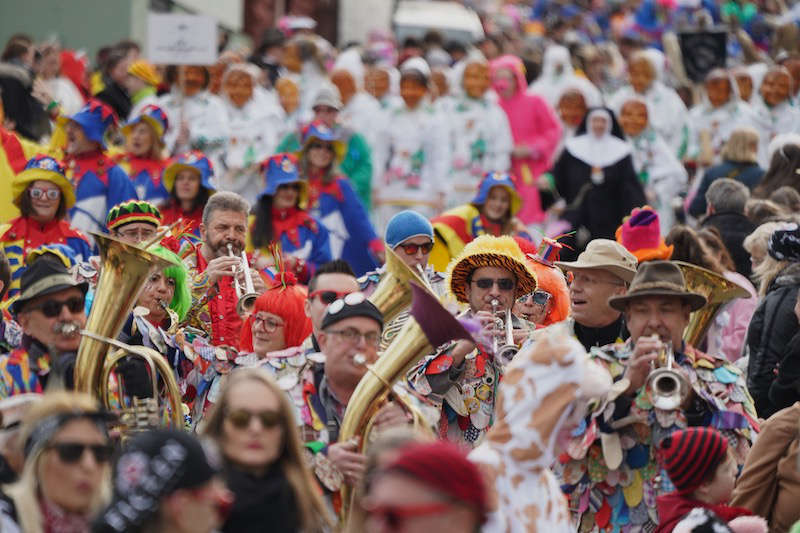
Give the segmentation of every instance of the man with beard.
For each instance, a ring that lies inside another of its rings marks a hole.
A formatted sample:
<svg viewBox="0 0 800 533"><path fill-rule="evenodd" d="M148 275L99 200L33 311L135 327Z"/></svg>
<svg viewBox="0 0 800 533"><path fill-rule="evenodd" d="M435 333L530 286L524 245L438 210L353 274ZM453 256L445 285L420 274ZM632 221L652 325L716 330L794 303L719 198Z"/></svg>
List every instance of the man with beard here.
<svg viewBox="0 0 800 533"><path fill-rule="evenodd" d="M219 192L211 197L205 207L200 227L201 241L198 245L186 245L180 254L193 280L192 289L193 304L190 310L190 325L203 330L214 346L224 345L238 348L242 319L237 312L238 299L234 283L234 271L241 287L245 288L245 277L243 269L242 252L245 248L249 204L240 195L230 192ZM250 273L256 293L261 294L266 287L258 271L251 269Z"/></svg>
<svg viewBox="0 0 800 533"><path fill-rule="evenodd" d="M27 268L22 276L20 297L12 305L12 311L23 330L23 336L19 347L0 357L0 399L19 394L32 392L41 393L50 383L60 383L72 389L75 358L81 339L80 331L86 324L85 297L89 283L76 283L61 261L41 257Z"/></svg>
<svg viewBox="0 0 800 533"><path fill-rule="evenodd" d="M469 305L469 318L476 322L481 331L474 335L478 343L462 340L449 343L411 369L408 375L409 382L419 394L426 396L441 408L439 431L441 437L471 447L476 446L491 424L494 412L496 389L504 367L508 362L494 349L507 343L505 320L512 320L513 344L519 346L533 326L509 313L518 297L534 292L537 286L535 275L531 272L516 241L509 236L497 237L483 235L470 242L448 268L446 283L453 296L460 302Z"/></svg>

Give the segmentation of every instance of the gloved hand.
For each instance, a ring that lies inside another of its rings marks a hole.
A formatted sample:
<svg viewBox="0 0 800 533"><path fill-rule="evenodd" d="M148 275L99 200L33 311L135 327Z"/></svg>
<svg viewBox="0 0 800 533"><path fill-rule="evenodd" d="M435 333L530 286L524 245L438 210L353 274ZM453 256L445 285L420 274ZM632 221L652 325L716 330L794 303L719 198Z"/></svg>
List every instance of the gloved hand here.
<svg viewBox="0 0 800 533"><path fill-rule="evenodd" d="M146 361L140 358L132 356L128 356L120 361L116 368L117 377L121 379L126 395L140 398L152 397L152 384Z"/></svg>

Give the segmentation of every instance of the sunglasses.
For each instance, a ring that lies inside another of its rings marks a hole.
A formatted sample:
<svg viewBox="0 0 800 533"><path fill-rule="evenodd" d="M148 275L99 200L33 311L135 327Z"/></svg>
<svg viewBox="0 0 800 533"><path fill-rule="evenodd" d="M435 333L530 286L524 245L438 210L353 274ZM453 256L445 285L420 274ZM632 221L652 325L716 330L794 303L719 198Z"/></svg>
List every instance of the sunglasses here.
<svg viewBox="0 0 800 533"><path fill-rule="evenodd" d="M78 462L83 456L86 449L90 450L96 463L101 464L108 462L113 454L114 449L112 445L108 444L92 444L92 445L80 443L63 442L50 445L49 448L55 450L61 462L67 464L73 464Z"/></svg>
<svg viewBox="0 0 800 533"><path fill-rule="evenodd" d="M317 297L325 304L329 305L338 299L343 298L349 294L349 292L344 292L328 290L318 290L310 293L309 295L309 299L312 300Z"/></svg>
<svg viewBox="0 0 800 533"><path fill-rule="evenodd" d="M85 298L75 296L64 301L52 300L47 300L37 305L24 309L27 310L40 310L45 317L52 318L59 316L63 307L66 306L71 313L80 313L84 308L85 302Z"/></svg>
<svg viewBox="0 0 800 533"><path fill-rule="evenodd" d="M427 254L431 252L434 244L433 242L429 242L422 244L416 244L412 243L406 244L401 244L397 246L403 250L407 255L417 255L418 250L422 250L422 254Z"/></svg>
<svg viewBox="0 0 800 533"><path fill-rule="evenodd" d="M532 298L534 304L542 306L546 305L549 300L552 296L551 294L545 291L541 290L537 290L532 293L527 294L521 297L517 300L519 303L524 304L528 302L528 300Z"/></svg>
<svg viewBox="0 0 800 533"><path fill-rule="evenodd" d="M365 510L368 516L379 521L387 526L392 531L398 531L402 530L406 520L410 518L435 515L443 513L449 510L451 506L445 503L432 503L426 504L403 506L384 505L366 506Z"/></svg>
<svg viewBox="0 0 800 533"><path fill-rule="evenodd" d="M38 199L44 197L50 200L55 200L59 198L62 192L58 189L50 189L46 190L38 188L30 188L30 194L31 198Z"/></svg>
<svg viewBox="0 0 800 533"><path fill-rule="evenodd" d="M268 410L254 412L243 409L238 409L227 412L227 418L236 429L246 429L250 424L252 417L258 418L263 428L271 428L280 424L282 420L282 416L278 411Z"/></svg>
<svg viewBox="0 0 800 533"><path fill-rule="evenodd" d="M482 278L472 281L476 284L478 288L486 290L492 288L492 286L496 284L499 290L504 292L508 292L513 290L515 286L515 280L508 278L493 279L491 278Z"/></svg>

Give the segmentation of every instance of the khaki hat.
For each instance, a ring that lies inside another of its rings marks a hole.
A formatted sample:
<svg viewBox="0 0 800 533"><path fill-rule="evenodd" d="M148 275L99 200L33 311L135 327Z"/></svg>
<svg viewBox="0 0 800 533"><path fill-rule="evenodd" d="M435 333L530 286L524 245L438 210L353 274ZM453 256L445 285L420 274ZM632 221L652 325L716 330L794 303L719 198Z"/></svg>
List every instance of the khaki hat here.
<svg viewBox="0 0 800 533"><path fill-rule="evenodd" d="M331 84L325 84L318 92L312 104L312 109L322 106L326 106L340 111L343 107L338 88L337 88Z"/></svg>
<svg viewBox="0 0 800 533"><path fill-rule="evenodd" d="M588 243L587 247L578 257L576 261L570 262L555 262L556 266L566 270L587 269L599 269L607 271L627 282L631 282L637 271L637 259L621 244L609 239L594 239Z"/></svg>
<svg viewBox="0 0 800 533"><path fill-rule="evenodd" d="M707 303L705 296L687 290L682 272L678 265L669 261L649 261L642 264L625 295L609 298L608 305L616 310L624 311L629 302L637 298L656 296L676 296L688 303L693 312L701 308Z"/></svg>

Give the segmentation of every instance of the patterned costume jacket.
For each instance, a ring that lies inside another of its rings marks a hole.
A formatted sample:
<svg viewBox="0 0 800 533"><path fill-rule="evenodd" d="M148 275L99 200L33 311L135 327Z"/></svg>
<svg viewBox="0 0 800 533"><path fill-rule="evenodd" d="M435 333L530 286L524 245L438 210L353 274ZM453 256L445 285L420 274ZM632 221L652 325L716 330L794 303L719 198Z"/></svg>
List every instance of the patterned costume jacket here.
<svg viewBox="0 0 800 533"><path fill-rule="evenodd" d="M682 353L675 351L675 363L688 374L694 396L691 405L683 410L663 411L652 406L644 386L633 396L621 395L598 416L587 420L573 432L573 438L556 463L555 470L570 501L570 508L577 517L580 531L627 532L652 531L658 523L656 496L675 490L656 458L655 444L676 430L691 426L710 426L722 432L727 438L738 463L742 465L758 428L756 414L741 371L722 358L703 353L687 345ZM621 379L632 352L632 342L627 342L592 349L590 354L593 359L607 368L615 380Z"/></svg>
<svg viewBox="0 0 800 533"><path fill-rule="evenodd" d="M26 336L19 347L4 355L0 356L0 400L19 394L28 393L42 393L46 385L51 369L51 357L38 342L34 341Z"/></svg>
<svg viewBox="0 0 800 533"><path fill-rule="evenodd" d="M169 194L166 189L161 178L162 174L167 162L166 160L137 157L128 153L116 155L115 161L128 175L133 184L138 199L148 201L157 206L165 204L169 199Z"/></svg>

